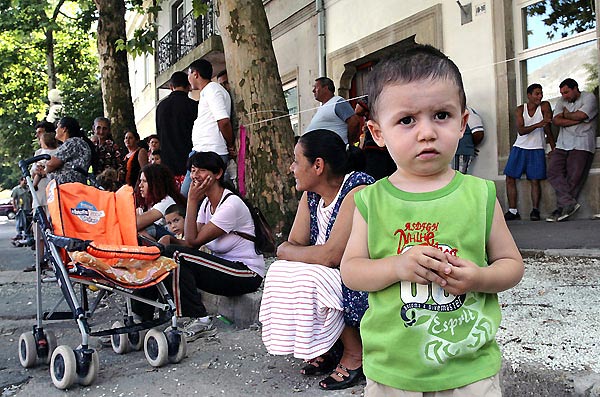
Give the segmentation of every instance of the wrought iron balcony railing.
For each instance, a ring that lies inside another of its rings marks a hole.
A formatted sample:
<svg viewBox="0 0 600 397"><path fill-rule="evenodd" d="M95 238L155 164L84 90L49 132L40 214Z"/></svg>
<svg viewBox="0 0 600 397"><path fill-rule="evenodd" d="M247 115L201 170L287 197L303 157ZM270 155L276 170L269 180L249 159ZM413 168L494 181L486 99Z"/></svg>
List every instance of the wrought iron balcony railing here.
<svg viewBox="0 0 600 397"><path fill-rule="evenodd" d="M208 12L198 18L194 18L193 12L188 13L172 30L159 40L157 52L158 60L158 74L162 73L174 64L200 44L211 36L218 35L218 31L216 23L216 18L212 5Z"/></svg>

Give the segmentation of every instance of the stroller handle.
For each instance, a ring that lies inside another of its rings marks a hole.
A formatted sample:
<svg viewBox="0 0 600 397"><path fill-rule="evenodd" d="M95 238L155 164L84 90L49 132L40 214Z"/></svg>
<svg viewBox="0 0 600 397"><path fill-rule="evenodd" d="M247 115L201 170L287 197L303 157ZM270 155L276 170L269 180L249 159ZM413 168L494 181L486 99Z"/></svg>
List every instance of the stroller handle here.
<svg viewBox="0 0 600 397"><path fill-rule="evenodd" d="M25 176L29 175L28 166L38 161L43 160L50 160L51 156L48 154L40 154L42 155L35 156L28 159L18 161L18 165L23 175Z"/></svg>

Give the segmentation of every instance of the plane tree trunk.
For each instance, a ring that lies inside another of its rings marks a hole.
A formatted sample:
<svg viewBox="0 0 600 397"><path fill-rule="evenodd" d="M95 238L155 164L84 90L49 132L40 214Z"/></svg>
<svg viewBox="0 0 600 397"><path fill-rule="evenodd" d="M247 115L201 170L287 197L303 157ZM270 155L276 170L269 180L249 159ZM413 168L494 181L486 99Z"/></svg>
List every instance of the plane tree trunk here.
<svg viewBox="0 0 600 397"><path fill-rule="evenodd" d="M293 177L288 169L293 159L294 136L289 117L280 117L289 114L284 97L281 81L273 48L271 34L262 0L217 0L217 19L223 43L228 75L235 100L234 109L241 125L245 126L247 131L247 151L245 163L246 173L246 190L251 201L262 210L277 234L285 238L291 226L297 206L297 199Z"/></svg>

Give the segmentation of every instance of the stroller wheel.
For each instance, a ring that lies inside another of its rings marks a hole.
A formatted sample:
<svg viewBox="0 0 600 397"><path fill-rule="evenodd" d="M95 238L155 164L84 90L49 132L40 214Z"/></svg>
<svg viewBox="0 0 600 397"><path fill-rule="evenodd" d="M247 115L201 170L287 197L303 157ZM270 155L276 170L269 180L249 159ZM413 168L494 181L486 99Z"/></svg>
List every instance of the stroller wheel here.
<svg viewBox="0 0 600 397"><path fill-rule="evenodd" d="M144 344L145 335L145 331L135 331L137 332L128 333L127 336L129 345L131 350L134 351L138 351L142 349Z"/></svg>
<svg viewBox="0 0 600 397"><path fill-rule="evenodd" d="M99 361L98 352L94 349L89 364L86 374L78 374L78 383L83 386L87 386L93 383L97 377L99 368ZM84 363L80 362L79 365L80 369ZM82 360L82 356L78 355L78 359Z"/></svg>
<svg viewBox="0 0 600 397"><path fill-rule="evenodd" d="M49 364L51 360L52 355L57 346L57 339L54 333L54 332L47 330L49 331L45 331L45 335L47 342L48 350L48 354L45 359L44 362L47 364Z"/></svg>
<svg viewBox="0 0 600 397"><path fill-rule="evenodd" d="M147 361L154 367L160 367L167 363L168 359L168 345L166 335L162 332L156 329L150 329L146 335L144 341L144 350Z"/></svg>
<svg viewBox="0 0 600 397"><path fill-rule="evenodd" d="M178 330L169 330L165 332L169 347L169 362L174 363L178 363L186 357L187 351L187 344L186 339L184 333Z"/></svg>
<svg viewBox="0 0 600 397"><path fill-rule="evenodd" d="M25 332L20 335L18 348L19 358L21 365L25 368L29 368L35 365L37 357L37 351L35 338L32 332Z"/></svg>
<svg viewBox="0 0 600 397"><path fill-rule="evenodd" d="M111 344L114 352L118 354L126 354L130 350L130 346L128 336L128 334L118 334L114 335L111 335ZM119 328L124 326L122 322L117 321L112 324L111 328Z"/></svg>
<svg viewBox="0 0 600 397"><path fill-rule="evenodd" d="M77 377L76 367L77 367L75 355L73 351L69 346L62 345L57 347L52 355L50 366L50 372L52 381L55 386L60 389L67 389L73 384Z"/></svg>

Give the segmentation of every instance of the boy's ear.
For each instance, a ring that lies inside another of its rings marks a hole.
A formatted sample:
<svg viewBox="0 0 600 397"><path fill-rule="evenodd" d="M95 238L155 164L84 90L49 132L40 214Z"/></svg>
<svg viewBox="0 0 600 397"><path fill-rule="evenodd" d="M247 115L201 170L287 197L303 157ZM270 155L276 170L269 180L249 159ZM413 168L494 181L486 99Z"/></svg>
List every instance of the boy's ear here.
<svg viewBox="0 0 600 397"><path fill-rule="evenodd" d="M469 112L468 108L465 108L461 118L461 137L463 136L464 132L465 132L469 117Z"/></svg>
<svg viewBox="0 0 600 397"><path fill-rule="evenodd" d="M382 136L382 132L380 126L376 121L372 120L368 120L367 122L367 126L374 140L380 148L381 147L385 147L385 143Z"/></svg>

